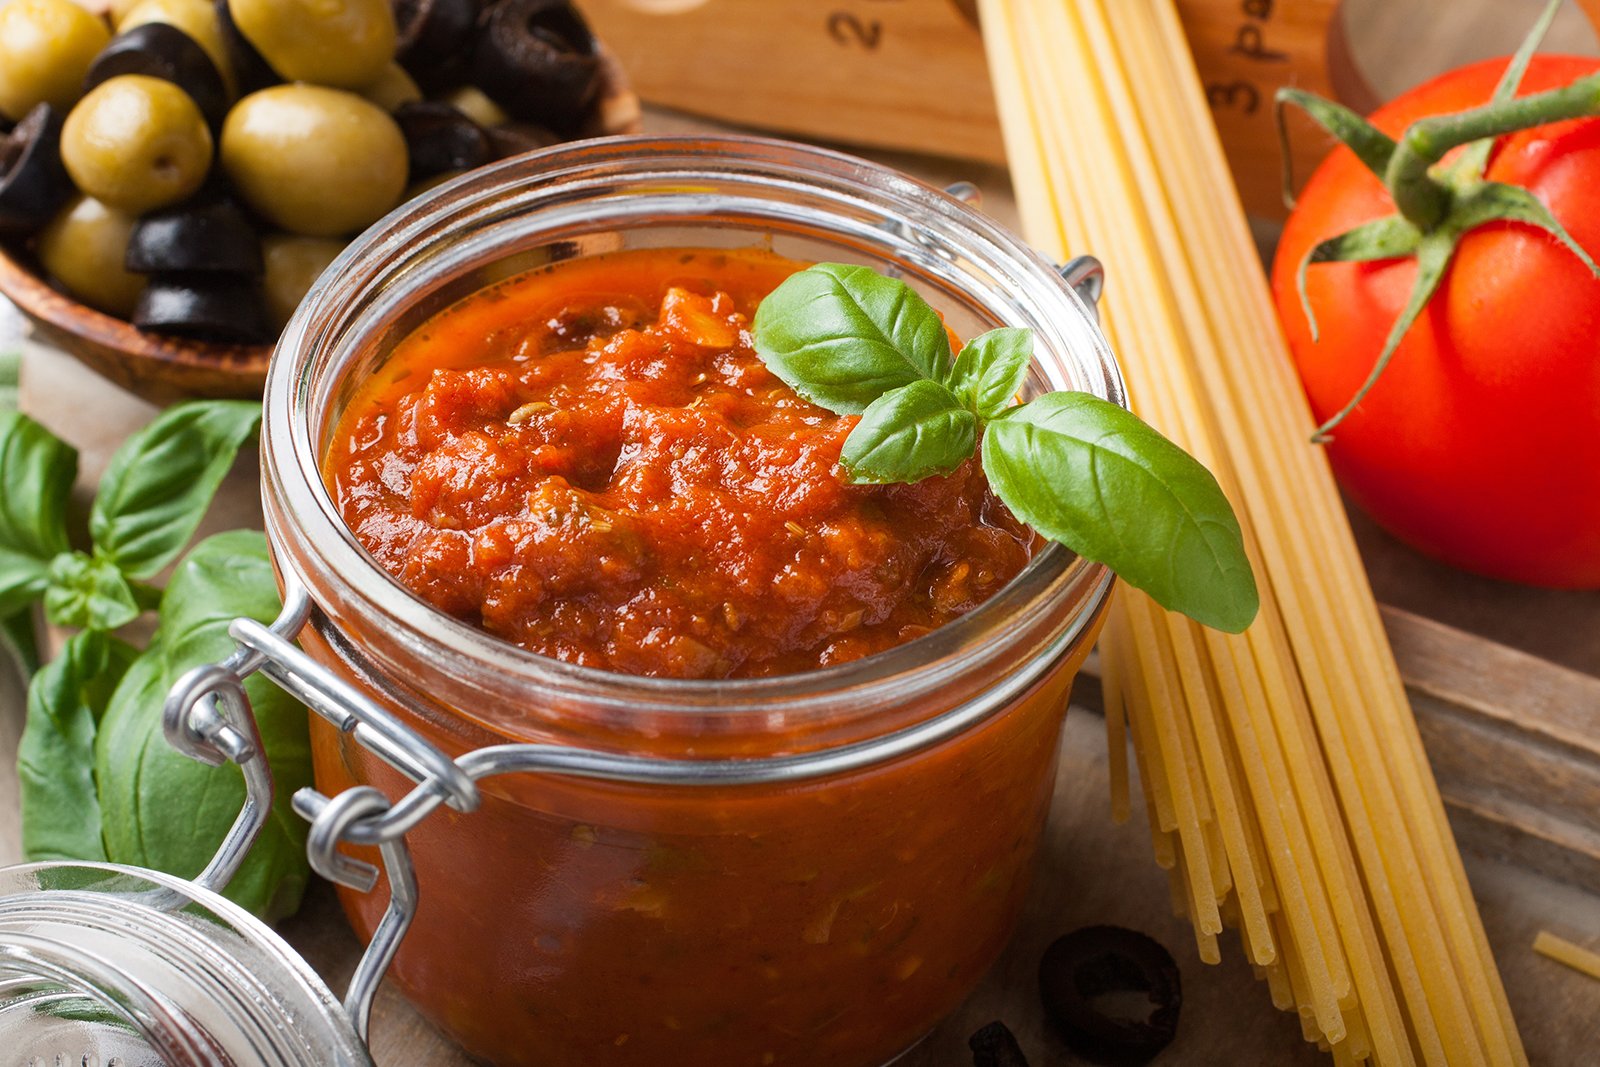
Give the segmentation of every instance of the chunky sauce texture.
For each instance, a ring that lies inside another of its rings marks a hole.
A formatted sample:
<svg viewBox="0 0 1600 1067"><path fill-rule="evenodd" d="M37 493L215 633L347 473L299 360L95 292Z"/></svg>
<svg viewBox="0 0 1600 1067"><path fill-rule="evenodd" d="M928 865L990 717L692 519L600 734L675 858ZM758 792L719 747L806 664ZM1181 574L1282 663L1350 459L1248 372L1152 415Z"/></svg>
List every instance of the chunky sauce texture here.
<svg viewBox="0 0 1600 1067"><path fill-rule="evenodd" d="M854 422L804 402L767 371L751 348L747 325L759 300L799 265L764 253L679 250L622 253L566 262L506 281L438 315L404 342L351 400L332 440L324 475L351 528L379 562L430 604L538 652L591 666L656 675L714 677L803 671L868 655L947 623L995 592L1029 559L1031 538L989 494L977 464L913 486L847 485L837 460ZM878 1067L906 1049L965 998L1000 953L1020 912L1049 801L1067 689L1094 636L1094 626L1003 712L929 749L841 776L752 786L678 787L533 774L495 777L474 814L438 813L407 835L421 883L419 911L389 974L415 1004L473 1054L508 1067ZM316 784L330 795L364 784L399 798L412 784L348 734L313 720ZM442 706L435 717L394 702L394 712L448 755L506 740ZM347 912L364 938L381 923L387 895L340 890ZM748 755L787 752L796 739L778 724ZM342 671L346 662L313 631L303 637L310 654ZM646 731L626 739L630 752L681 754ZM426 707L428 679L400 682Z"/></svg>
<svg viewBox="0 0 1600 1067"><path fill-rule="evenodd" d="M1031 536L989 492L977 462L914 485L863 486L847 484L838 456L857 418L837 416L798 397L766 368L752 347L748 324L759 300L801 264L758 251L666 249L623 252L568 261L509 279L441 313L406 340L349 404L330 443L324 475L347 523L378 562L429 604L533 651L587 666L638 674L702 678L790 673L850 661L915 638L968 612L1008 582L1030 558Z"/></svg>

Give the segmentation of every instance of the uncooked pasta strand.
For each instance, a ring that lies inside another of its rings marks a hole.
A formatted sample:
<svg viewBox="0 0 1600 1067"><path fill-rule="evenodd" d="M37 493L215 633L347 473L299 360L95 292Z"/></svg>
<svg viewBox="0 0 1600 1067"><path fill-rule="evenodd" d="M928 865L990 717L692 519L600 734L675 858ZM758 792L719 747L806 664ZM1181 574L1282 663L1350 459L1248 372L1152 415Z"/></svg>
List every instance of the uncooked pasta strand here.
<svg viewBox="0 0 1600 1067"><path fill-rule="evenodd" d="M1122 359L1135 408L1212 468L1240 513L1242 532L1263 593L1261 619L1243 636L1222 635L1166 615L1140 594L1119 590L1103 645L1115 812L1128 811L1127 727L1138 763L1158 861L1171 869L1176 905L1196 923L1197 943L1210 959L1217 925L1234 925L1276 1005L1299 1012L1308 1039L1331 1051L1337 1063L1515 1065L1526 1062L1425 754L1324 456L1309 444L1310 414L1283 345L1269 296L1172 0L981 0L985 36L1025 232L1047 255L1092 250L1107 261L1110 278L1102 305L1108 335Z"/></svg>

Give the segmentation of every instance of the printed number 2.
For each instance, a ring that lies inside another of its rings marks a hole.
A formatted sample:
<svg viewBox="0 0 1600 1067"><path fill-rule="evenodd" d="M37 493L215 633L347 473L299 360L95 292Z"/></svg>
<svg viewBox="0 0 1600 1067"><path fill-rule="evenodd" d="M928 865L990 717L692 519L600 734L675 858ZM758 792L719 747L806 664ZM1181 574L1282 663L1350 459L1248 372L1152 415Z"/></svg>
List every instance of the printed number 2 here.
<svg viewBox="0 0 1600 1067"><path fill-rule="evenodd" d="M876 19L864 21L854 14L836 11L829 15L827 23L828 32L832 38L842 45L858 44L869 51L876 50L880 44L883 30L882 23Z"/></svg>

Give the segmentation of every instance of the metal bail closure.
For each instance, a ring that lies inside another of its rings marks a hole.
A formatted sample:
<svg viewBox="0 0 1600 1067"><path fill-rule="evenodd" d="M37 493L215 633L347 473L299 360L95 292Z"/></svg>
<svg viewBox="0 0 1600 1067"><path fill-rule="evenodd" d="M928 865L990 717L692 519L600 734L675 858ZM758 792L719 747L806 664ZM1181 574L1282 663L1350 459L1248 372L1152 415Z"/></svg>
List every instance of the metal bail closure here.
<svg viewBox="0 0 1600 1067"><path fill-rule="evenodd" d="M375 992L415 912L416 876L402 835L440 802L467 813L480 802L476 785L460 766L350 684L300 651L291 641L311 618L312 604L302 584L289 577L281 613L270 627L248 618L235 619L228 630L239 646L226 661L189 670L170 690L163 711L163 729L168 742L188 756L216 766L227 760L240 765L247 787L245 804L212 860L195 882L208 891L220 892L234 876L270 816L275 789L244 683L257 670L418 784L403 810L393 808L380 791L367 787L350 790L331 800L310 789L300 790L293 807L312 823L306 851L314 870L331 880L367 893L377 885L378 871L337 851L338 841L364 838L379 845L391 893L388 910L349 984L343 1006L357 1037L365 1044Z"/></svg>
<svg viewBox="0 0 1600 1067"><path fill-rule="evenodd" d="M1105 280L1105 269L1100 260L1091 255L1078 255L1056 269L1057 273L1080 298L1095 321L1099 322L1098 304L1103 292Z"/></svg>

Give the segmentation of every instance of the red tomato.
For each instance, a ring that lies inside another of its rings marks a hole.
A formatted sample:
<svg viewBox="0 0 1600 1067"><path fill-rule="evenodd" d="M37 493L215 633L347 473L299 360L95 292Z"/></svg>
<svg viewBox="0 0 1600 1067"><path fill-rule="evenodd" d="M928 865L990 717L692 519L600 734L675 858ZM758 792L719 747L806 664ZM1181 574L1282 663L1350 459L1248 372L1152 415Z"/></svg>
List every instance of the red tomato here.
<svg viewBox="0 0 1600 1067"><path fill-rule="evenodd" d="M1355 411L1331 433L1330 460L1343 487L1359 505L1396 536L1452 564L1490 576L1541 585L1600 588L1600 283L1573 254L1544 232L1521 223L1494 222L1465 235L1435 297L1403 339L1384 375ZM1417 272L1413 259L1316 265L1308 272L1308 290L1322 336L1314 343L1294 285L1298 263L1315 243L1396 210L1386 188L1342 146L1315 171L1282 235L1271 280L1277 307L1314 414L1325 421L1356 395L1407 299ZM1600 259L1600 118L1545 125L1498 140L1486 177L1530 189L1590 254ZM1487 103L1507 61L1493 60L1456 70L1403 95L1370 116L1374 124L1394 137L1416 119ZM1600 61L1579 57L1538 56L1527 71L1522 94L1557 87L1600 69Z"/></svg>

